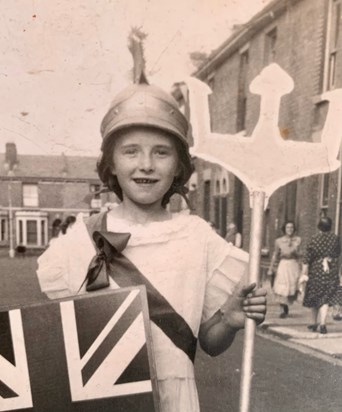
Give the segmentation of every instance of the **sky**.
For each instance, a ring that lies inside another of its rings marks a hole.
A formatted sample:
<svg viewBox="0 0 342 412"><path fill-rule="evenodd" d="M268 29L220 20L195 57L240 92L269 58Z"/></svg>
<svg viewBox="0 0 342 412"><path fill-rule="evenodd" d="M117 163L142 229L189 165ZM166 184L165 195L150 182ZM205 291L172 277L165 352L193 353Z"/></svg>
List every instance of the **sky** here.
<svg viewBox="0 0 342 412"><path fill-rule="evenodd" d="M132 58L127 47L127 38L132 26L139 27L148 34L145 44L145 54L149 81L169 91L173 82L180 81L191 74L195 69L189 57L189 52L198 51L208 53L220 46L229 36L234 25L243 24L264 7L271 0L71 0L0 0L0 88L1 92L0 115L0 153L5 151L5 142L16 142L18 154L56 154L98 156L101 140L99 129L101 121L116 93L131 83Z"/></svg>

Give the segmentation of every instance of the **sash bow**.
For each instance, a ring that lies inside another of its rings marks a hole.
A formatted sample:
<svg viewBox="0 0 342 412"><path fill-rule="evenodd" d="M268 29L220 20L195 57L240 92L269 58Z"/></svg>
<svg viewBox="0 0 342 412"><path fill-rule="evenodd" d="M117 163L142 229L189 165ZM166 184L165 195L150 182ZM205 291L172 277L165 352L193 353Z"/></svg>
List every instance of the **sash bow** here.
<svg viewBox="0 0 342 412"><path fill-rule="evenodd" d="M110 262L115 255L119 255L126 247L131 235L128 233L116 233L104 231L104 232L95 231L93 234L93 238L97 251L96 255L92 259L89 265L85 281L87 291L93 291L104 288L109 286L110 266Z"/></svg>

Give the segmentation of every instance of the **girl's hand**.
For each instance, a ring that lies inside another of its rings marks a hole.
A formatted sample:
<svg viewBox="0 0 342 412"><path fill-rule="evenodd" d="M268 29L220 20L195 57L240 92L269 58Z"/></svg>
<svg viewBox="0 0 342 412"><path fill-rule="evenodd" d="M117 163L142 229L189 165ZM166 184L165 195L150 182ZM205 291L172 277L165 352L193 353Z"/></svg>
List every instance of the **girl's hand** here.
<svg viewBox="0 0 342 412"><path fill-rule="evenodd" d="M245 317L255 320L258 325L264 321L266 313L266 295L267 293L265 289L261 288L256 288L256 284L253 283L248 286L240 286L236 288L233 294L226 302L221 309L223 322L233 329L240 329L244 327L245 323Z"/></svg>
<svg viewBox="0 0 342 412"><path fill-rule="evenodd" d="M274 272L273 271L272 269L268 269L267 272L267 276L272 276Z"/></svg>

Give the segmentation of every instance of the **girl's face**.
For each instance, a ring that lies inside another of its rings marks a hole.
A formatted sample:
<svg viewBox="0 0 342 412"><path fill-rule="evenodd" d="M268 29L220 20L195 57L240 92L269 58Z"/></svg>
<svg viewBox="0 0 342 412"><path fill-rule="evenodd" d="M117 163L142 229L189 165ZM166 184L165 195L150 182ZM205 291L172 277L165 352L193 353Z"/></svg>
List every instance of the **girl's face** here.
<svg viewBox="0 0 342 412"><path fill-rule="evenodd" d="M148 206L161 205L163 197L170 187L175 177L179 171L177 150L173 138L161 130L156 129L140 127L124 130L116 138L113 151L113 167L112 171L117 177L118 181L123 193L123 202L132 202L139 206Z"/></svg>
<svg viewBox="0 0 342 412"><path fill-rule="evenodd" d="M289 236L292 236L294 233L294 227L293 223L287 223L285 227L285 234Z"/></svg>

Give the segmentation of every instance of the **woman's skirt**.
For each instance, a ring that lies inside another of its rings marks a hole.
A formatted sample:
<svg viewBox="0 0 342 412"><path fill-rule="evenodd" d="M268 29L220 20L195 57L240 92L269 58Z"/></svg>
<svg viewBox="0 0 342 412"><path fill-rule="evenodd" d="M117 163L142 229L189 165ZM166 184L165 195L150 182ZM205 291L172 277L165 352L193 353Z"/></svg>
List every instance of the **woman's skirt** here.
<svg viewBox="0 0 342 412"><path fill-rule="evenodd" d="M278 266L274 283L273 290L279 303L284 304L292 303L296 298L298 287L298 281L300 274L300 266L299 262L295 259L281 259Z"/></svg>

